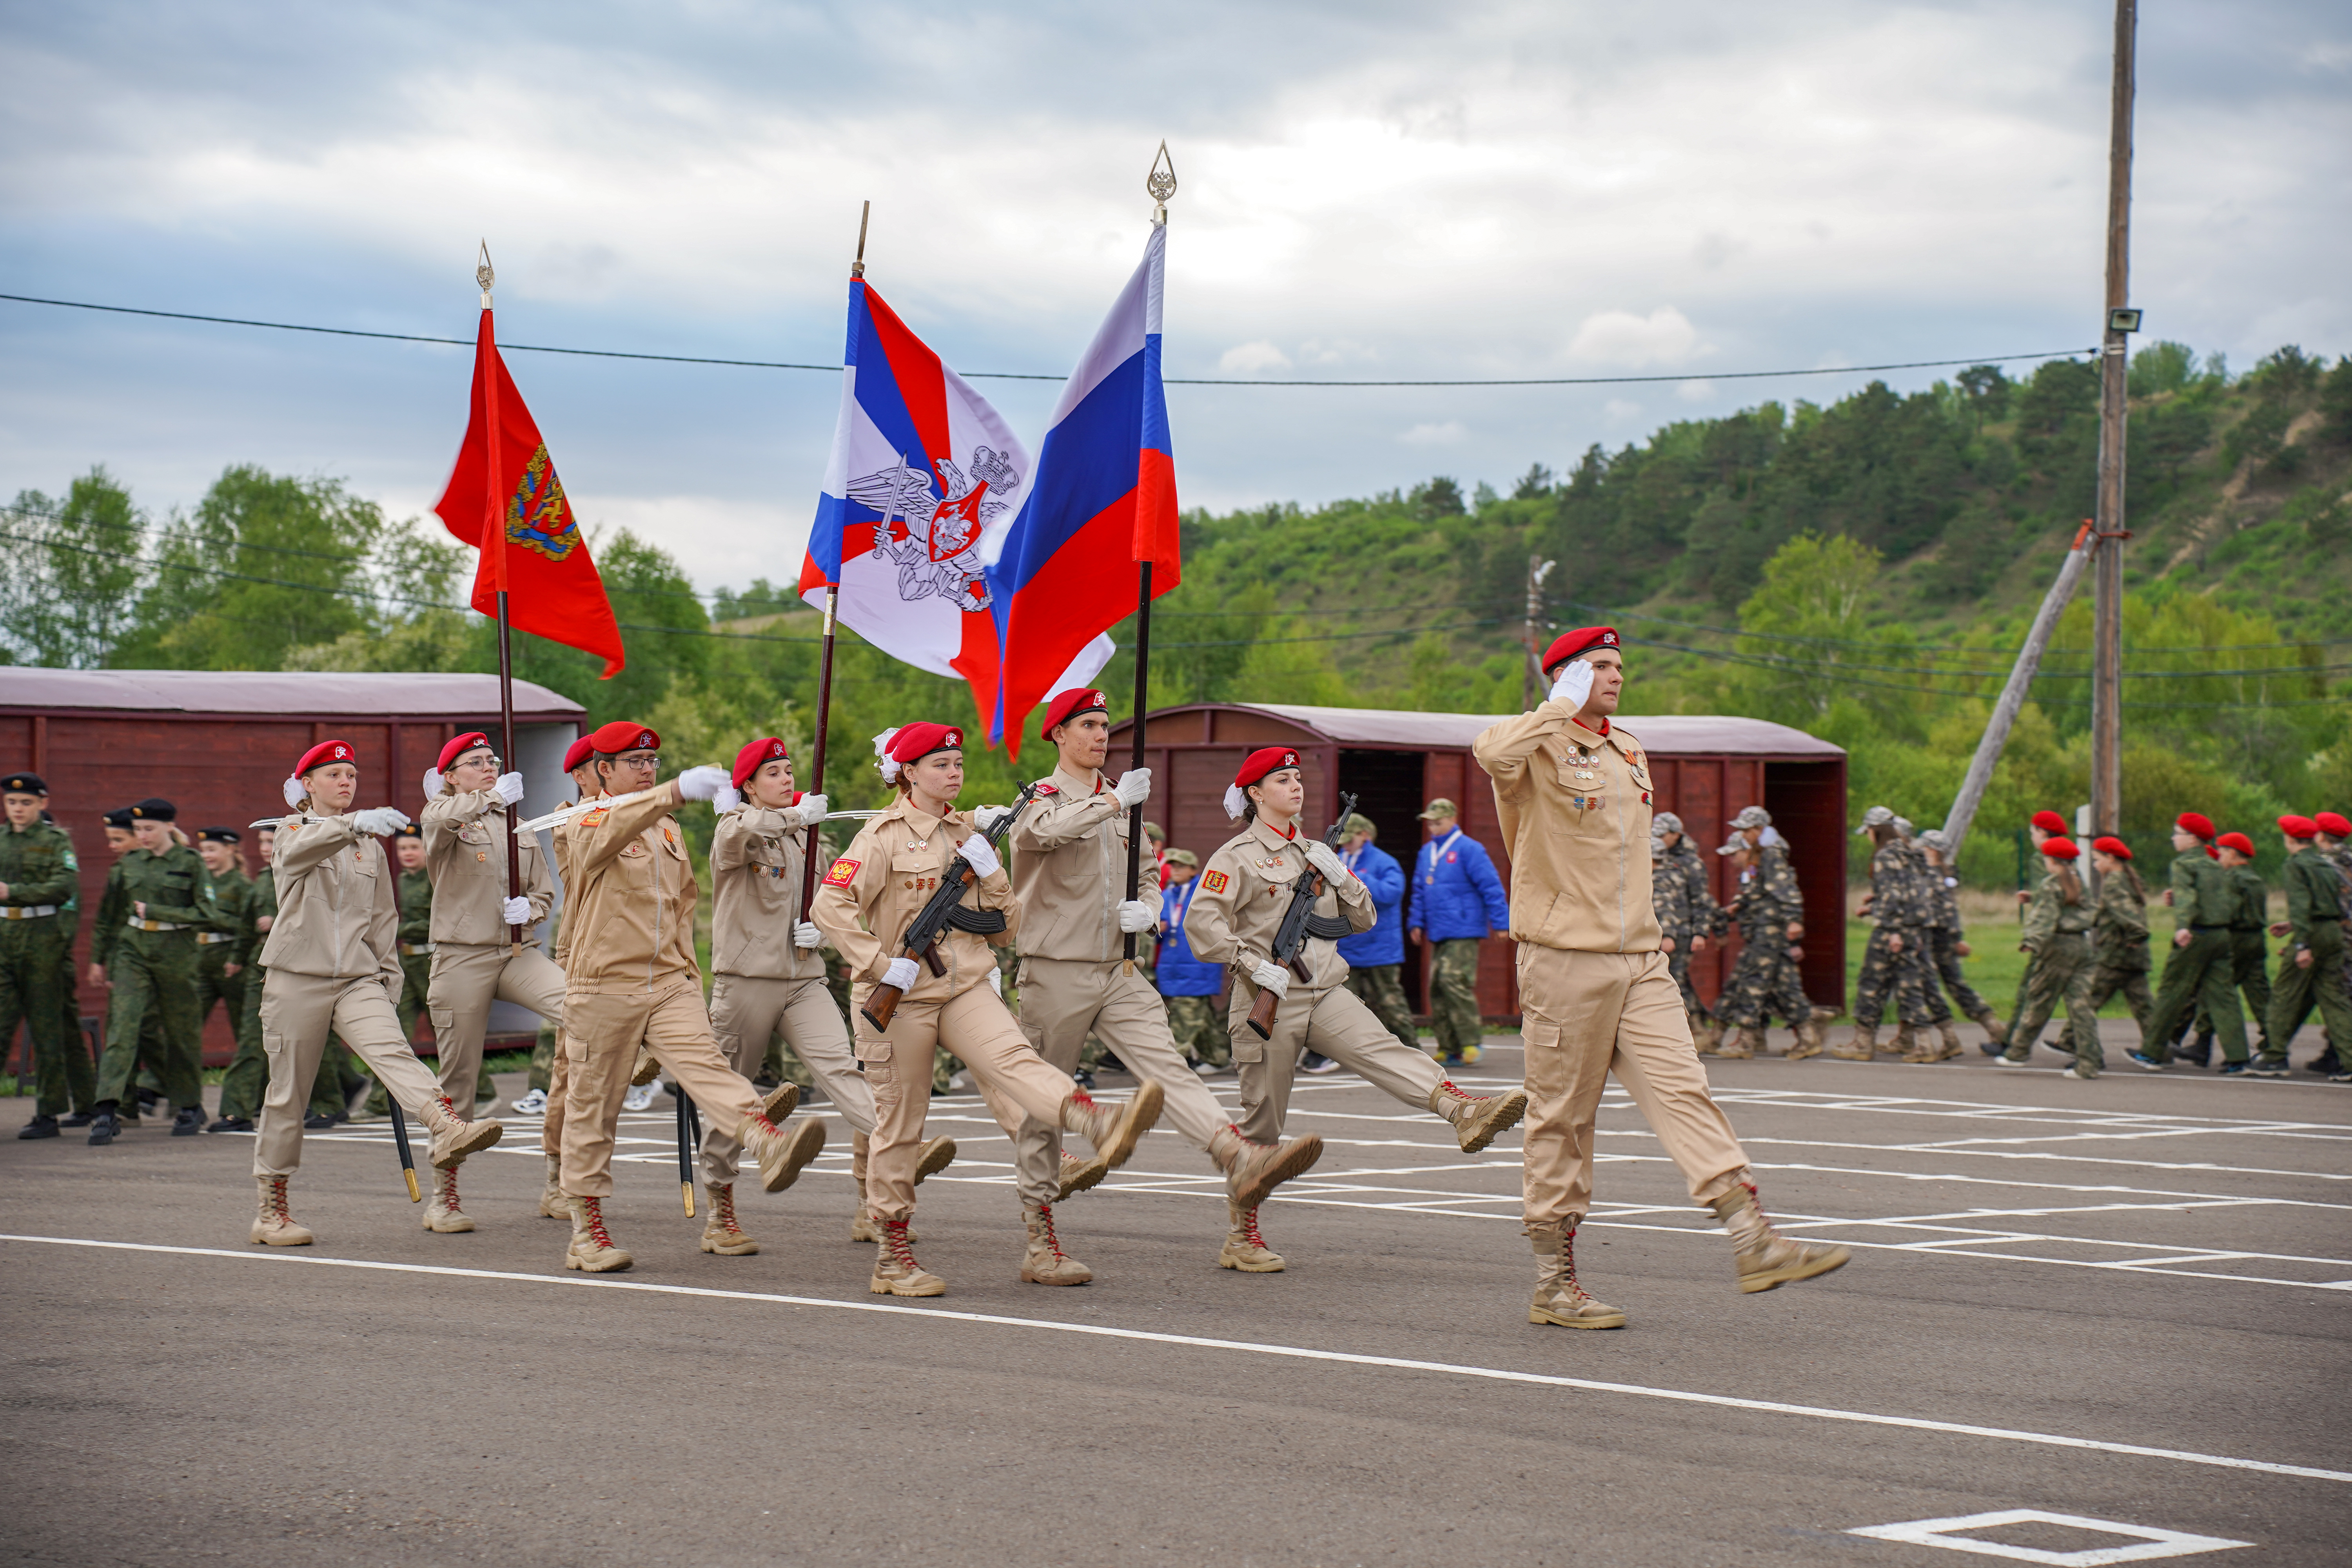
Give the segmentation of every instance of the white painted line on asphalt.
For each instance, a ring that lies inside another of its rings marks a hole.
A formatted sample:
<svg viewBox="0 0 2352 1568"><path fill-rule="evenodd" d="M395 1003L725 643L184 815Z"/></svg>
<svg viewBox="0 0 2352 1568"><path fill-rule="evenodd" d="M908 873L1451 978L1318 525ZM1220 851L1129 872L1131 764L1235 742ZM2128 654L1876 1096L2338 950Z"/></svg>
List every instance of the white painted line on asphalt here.
<svg viewBox="0 0 2352 1568"><path fill-rule="evenodd" d="M2106 1565L2252 1546L2254 1542L2187 1533L2091 1518L2029 1510L2010 1510L1951 1518L1927 1520L1848 1530L1846 1533L1876 1539L1950 1549L1965 1552L2071 1568L2102 1568ZM2132 1538L2134 1545L2056 1552L1960 1537L1951 1531L1985 1529L2017 1523L2045 1523Z"/></svg>
<svg viewBox="0 0 2352 1568"><path fill-rule="evenodd" d="M245 1251L58 1237L0 1234L0 1242L10 1242L571 1287L602 1289L946 1320L993 1327L1042 1331L1216 1351L1414 1372L1641 1397L1691 1404L2154 1458L2352 1484L2352 1472L2050 1434L1495 1368L1055 1321L864 1300L850 1300L664 1284L597 1276L553 1275L295 1255L283 1250Z"/></svg>

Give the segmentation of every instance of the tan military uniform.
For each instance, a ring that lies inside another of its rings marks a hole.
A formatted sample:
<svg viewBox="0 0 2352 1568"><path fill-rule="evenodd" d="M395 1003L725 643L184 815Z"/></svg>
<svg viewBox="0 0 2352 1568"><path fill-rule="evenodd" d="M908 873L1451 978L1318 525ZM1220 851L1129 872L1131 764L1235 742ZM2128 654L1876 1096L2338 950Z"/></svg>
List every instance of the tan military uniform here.
<svg viewBox="0 0 2352 1568"><path fill-rule="evenodd" d="M1195 955L1203 962L1231 965L1234 978L1227 1019L1244 1115L1240 1125L1244 1137L1261 1143L1280 1138L1298 1057L1311 1049L1338 1061L1400 1100L1426 1110L1444 1075L1425 1053L1403 1047L1369 1007L1344 984L1349 968L1338 953L1336 941L1309 937L1299 951L1310 978L1293 977L1279 1007L1271 1038L1261 1040L1246 1023L1261 989L1250 976L1257 963L1271 961L1271 950L1298 876L1313 874L1296 826L1288 837L1255 820L1208 858L1182 928ZM1352 876L1341 876L1336 888L1327 881L1314 911L1327 919L1342 917L1354 932L1370 930L1378 915L1369 890Z"/></svg>
<svg viewBox="0 0 2352 1568"><path fill-rule="evenodd" d="M779 1029L863 1142L876 1127L873 1096L857 1068L847 1026L827 986L824 962L819 950L798 948L793 941L803 882L807 828L796 809L767 809L747 804L720 816L712 840L710 868L714 889L709 1016L719 1047L735 1070L748 1079L756 1072L771 1040ZM735 1181L740 1150L733 1126L712 1121L705 1128L701 1153L705 1183L722 1186Z"/></svg>
<svg viewBox="0 0 2352 1568"><path fill-rule="evenodd" d="M560 1153L563 1191L576 1198L611 1195L610 1164L622 1103L642 1043L712 1121L732 1128L761 1111L760 1099L746 1078L730 1068L718 1048L705 1008L693 939L699 890L681 831L669 813L680 798L673 782L628 803L594 809L569 823L562 861L569 896L564 947L568 964L562 1052L568 1059Z"/></svg>
<svg viewBox="0 0 2352 1568"><path fill-rule="evenodd" d="M1488 727L1474 742L1474 755L1491 777L1511 862L1511 935L1517 940L1529 1110L1525 1131L1525 1214L1530 1225L1572 1225L1589 1210L1594 1123L1606 1077L1613 1069L1702 1205L1729 1193L1747 1171L1748 1159L1710 1094L1667 958L1658 951L1660 929L1652 902L1650 773L1639 741L1616 725L1601 735L1578 723L1566 704L1547 700L1531 713Z"/></svg>
<svg viewBox="0 0 2352 1568"><path fill-rule="evenodd" d="M299 1166L303 1121L330 1030L358 1054L405 1110L425 1122L425 1104L441 1097L439 1086L408 1045L394 1008L404 982L397 950L398 910L394 881L379 840L362 833L351 816L318 817L289 816L276 834L272 858L278 909L259 960L267 971L258 1018L268 1067L268 1083L259 1120L253 1169L257 1177L291 1175Z"/></svg>
<svg viewBox="0 0 2352 1568"><path fill-rule="evenodd" d="M1046 778L1012 831L1011 877L1021 916L1020 1027L1045 1062L1065 1074L1075 1073L1088 1034L1096 1035L1134 1074L1160 1085L1170 1122L1189 1142L1206 1152L1212 1138L1232 1123L1173 1042L1164 1002L1144 973L1124 963L1125 940L1116 915L1128 886L1129 813L1097 776L1081 779L1058 769ZM1013 1132L1020 1195L1031 1205L1054 1203L1060 1188L1061 1132L1057 1122L1024 1117ZM1147 864L1137 898L1153 910L1155 929L1162 898L1157 877Z"/></svg>
<svg viewBox="0 0 2352 1568"><path fill-rule="evenodd" d="M505 806L491 791L446 793L426 804L421 821L433 893L430 935L433 948L426 1001L438 1052L436 1076L452 1102L469 1101L479 1073L488 1011L495 999L520 1004L561 1031L566 977L531 939L514 948L501 910L507 893ZM519 838L521 894L531 906L527 929L545 919L553 900L552 884L535 837Z"/></svg>
<svg viewBox="0 0 2352 1568"><path fill-rule="evenodd" d="M1003 1119L1016 1112L1057 1125L1075 1085L1034 1051L989 981L998 969L991 943L1011 944L1021 922L1011 882L1003 869L981 879L967 903L1005 914L1007 930L992 937L950 929L934 949L946 973L936 976L924 965L897 1007L887 1034L876 1031L861 1012L855 1021L855 1049L873 1097L877 1124L869 1157L868 1194L871 1210L879 1221L907 1221L914 1210L914 1173L922 1141L934 1047L941 1045L963 1060ZM868 821L823 879L810 915L840 953L852 984L853 1005L859 1006L903 949L903 932L936 890L961 842L972 831L966 815L951 809L945 817L930 817L902 795L895 805Z"/></svg>

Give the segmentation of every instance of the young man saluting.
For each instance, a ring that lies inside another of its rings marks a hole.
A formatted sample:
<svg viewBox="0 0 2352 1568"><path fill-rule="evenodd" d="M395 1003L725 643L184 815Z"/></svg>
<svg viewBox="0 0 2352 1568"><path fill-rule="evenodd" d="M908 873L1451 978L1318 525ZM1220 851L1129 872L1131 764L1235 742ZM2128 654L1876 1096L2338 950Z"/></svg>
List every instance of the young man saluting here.
<svg viewBox="0 0 2352 1568"><path fill-rule="evenodd" d="M1741 1290L1759 1291L1839 1268L1849 1258L1844 1248L1810 1246L1780 1237L1763 1215L1747 1157L1710 1093L1660 938L1646 858L1654 812L1645 752L1635 738L1612 724L1624 681L1622 655L1613 628L1590 626L1562 636L1545 654L1544 673L1557 683L1534 712L1488 727L1474 742L1474 755L1492 778L1512 867L1511 935L1517 940L1529 1110L1525 1136L1525 1226L1539 1262L1529 1321L1580 1328L1620 1328L1626 1314L1587 1295L1576 1281L1572 1237L1591 1202L1594 1121L1607 1075L1613 1069L1684 1175L1694 1200L1711 1208L1730 1230Z"/></svg>

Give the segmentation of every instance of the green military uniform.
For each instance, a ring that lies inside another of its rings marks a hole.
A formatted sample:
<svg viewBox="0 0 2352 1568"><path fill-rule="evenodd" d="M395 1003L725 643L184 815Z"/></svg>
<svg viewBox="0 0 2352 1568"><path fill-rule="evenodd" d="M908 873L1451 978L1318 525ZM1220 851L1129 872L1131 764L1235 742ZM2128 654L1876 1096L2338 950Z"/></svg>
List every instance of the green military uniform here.
<svg viewBox="0 0 2352 1568"><path fill-rule="evenodd" d="M2156 1009L2143 1033L2141 1051L2133 1054L2146 1067L2161 1067L2170 1060L2173 1031L2200 1005L2214 1022L2228 1061L2243 1062L2248 1057L2244 1024L2234 986L2231 926L2241 899L2229 871L2200 847L2176 856L2168 877L2178 930L2190 938L2168 953L2158 986Z"/></svg>
<svg viewBox="0 0 2352 1568"><path fill-rule="evenodd" d="M2104 1067L2104 1055L2097 1030L2095 1010L2090 1004L2094 966L2088 937L2096 911L2078 879L2073 902L2067 901L2063 876L2053 871L2045 875L2026 909L2021 943L2034 956L2033 975L2025 1007L2013 1025L2005 1057L2011 1063L2027 1060L2042 1027L2062 1004L2068 1016L2066 1033L2077 1078L2095 1078Z"/></svg>
<svg viewBox="0 0 2352 1568"><path fill-rule="evenodd" d="M1727 1026L1762 1029L1777 1013L1793 1026L1810 1025L1812 1006L1803 991L1798 963L1790 957L1786 927L1801 921L1803 910L1801 889L1784 853L1774 844L1755 847L1756 863L1741 873L1739 889L1730 910L1742 936L1742 947L1717 1003L1717 1014Z"/></svg>
<svg viewBox="0 0 2352 1568"><path fill-rule="evenodd" d="M2155 1001L2147 981L2149 929L2144 891L2130 870L2121 870L2104 879L2091 930L2090 1005L2094 1016L2120 990L2137 1025L2144 1034L2155 1012Z"/></svg>
<svg viewBox="0 0 2352 1568"><path fill-rule="evenodd" d="M238 1049L222 1081L218 1120L212 1124L211 1131L250 1131L266 1092L268 1071L258 1014L267 973L259 960L268 937L259 921L275 918L278 909L274 882L274 867L266 865L250 882L233 951L246 984L237 1018Z"/></svg>
<svg viewBox="0 0 2352 1568"><path fill-rule="evenodd" d="M2259 1034L2255 1054L2270 1055L2268 1019L2272 1004L2272 989L2267 963L2268 886L2252 864L2227 868L2239 900L2231 924L2231 978L2243 1001L2245 1015Z"/></svg>
<svg viewBox="0 0 2352 1568"><path fill-rule="evenodd" d="M227 873L212 880L216 921L214 929L197 932L196 997L199 1053L203 1030L216 1002L224 1005L233 1031L241 1024L247 973L238 956L243 948L246 909L251 899L253 886L239 864L233 863ZM235 975L226 972L233 964L239 970Z"/></svg>
<svg viewBox="0 0 2352 1568"><path fill-rule="evenodd" d="M1959 949L1966 938L1958 899L1958 879L1943 867L1923 864L1920 876L1927 924L1926 930L1929 966L1937 981L1961 1014L1984 1027L1996 1043L2006 1039L2006 1032L1988 1002L1968 983Z"/></svg>
<svg viewBox="0 0 2352 1568"><path fill-rule="evenodd" d="M96 1098L100 1106L128 1099L140 1054L142 1027L152 1016L162 1033L162 1060L156 1064L175 1112L201 1107L201 1033L197 1004L197 931L215 929L216 914L209 873L194 849L174 842L160 853L134 848L117 862L109 890L122 917L110 927L103 916L93 938L93 957L107 967L111 985L105 1051L99 1067Z"/></svg>
<svg viewBox="0 0 2352 1568"><path fill-rule="evenodd" d="M71 960L72 909L79 868L70 838L54 825L37 819L23 829L0 822L0 880L8 889L0 901L0 1054L12 1047L20 1019L31 1039L37 1087L36 1119L26 1136L50 1136L59 1115L89 1110L91 1095L89 1063L77 1027L68 1034L64 1020L72 1015ZM80 1074L74 1074L74 1056L79 1056Z"/></svg>
<svg viewBox="0 0 2352 1568"><path fill-rule="evenodd" d="M2315 847L2305 846L2288 857L2284 877L2290 937L2272 997L2266 1041L2257 1068L2266 1073L2284 1071L2294 1037L2315 1005L2320 1013L2328 1047L2339 1057L2352 1043L2352 995L2346 984L2344 921L2347 911L2343 876ZM2297 963L2296 955L2308 952L2309 964Z"/></svg>
<svg viewBox="0 0 2352 1568"><path fill-rule="evenodd" d="M96 1051L80 1012L79 999L79 977L74 962L73 944L81 919L78 887L58 914L60 1023L60 1037L66 1047L64 1058L68 1094L74 1109L62 1126L85 1125L91 1115L95 1096Z"/></svg>

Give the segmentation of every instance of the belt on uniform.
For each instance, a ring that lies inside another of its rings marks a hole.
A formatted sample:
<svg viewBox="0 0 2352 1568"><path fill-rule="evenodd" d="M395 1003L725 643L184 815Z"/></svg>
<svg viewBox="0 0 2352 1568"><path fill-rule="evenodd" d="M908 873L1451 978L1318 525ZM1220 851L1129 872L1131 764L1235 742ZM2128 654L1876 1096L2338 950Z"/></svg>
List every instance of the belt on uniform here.
<svg viewBox="0 0 2352 1568"><path fill-rule="evenodd" d="M2188 928L2193 934L2226 934L2234 928L2225 927L2201 926L2193 925Z"/></svg>
<svg viewBox="0 0 2352 1568"><path fill-rule="evenodd" d="M235 934L214 931L199 931L195 939L200 945L215 945L232 942L236 940Z"/></svg>
<svg viewBox="0 0 2352 1568"><path fill-rule="evenodd" d="M50 905L30 905L19 906L0 906L0 919L14 920L27 920L53 916L58 912L59 906Z"/></svg>
<svg viewBox="0 0 2352 1568"><path fill-rule="evenodd" d="M428 942L421 943L402 942L398 944L398 951L403 956L420 955L427 955L435 952L435 943Z"/></svg>
<svg viewBox="0 0 2352 1568"><path fill-rule="evenodd" d="M132 918L126 922L130 929L152 932L175 931L189 929L187 925Z"/></svg>

